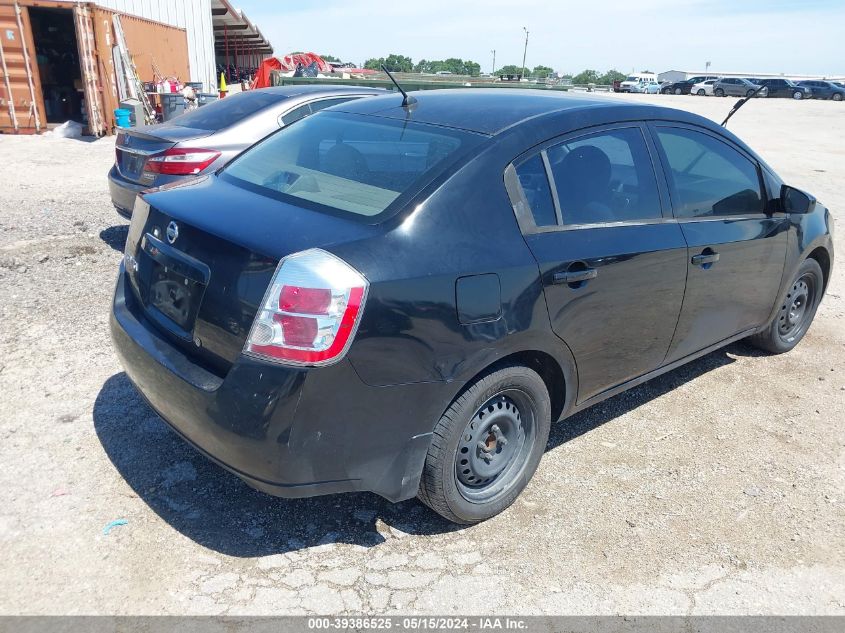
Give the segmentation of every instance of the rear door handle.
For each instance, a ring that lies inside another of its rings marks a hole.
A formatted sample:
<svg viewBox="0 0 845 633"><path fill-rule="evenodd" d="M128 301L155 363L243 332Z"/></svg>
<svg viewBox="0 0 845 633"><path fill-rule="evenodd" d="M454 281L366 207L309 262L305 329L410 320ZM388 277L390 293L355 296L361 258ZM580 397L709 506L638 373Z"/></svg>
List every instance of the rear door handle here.
<svg viewBox="0 0 845 633"><path fill-rule="evenodd" d="M593 279L597 277L597 270L593 268L580 269L582 270L560 272L554 274L554 283L564 283L569 284L583 282Z"/></svg>
<svg viewBox="0 0 845 633"><path fill-rule="evenodd" d="M701 266L714 263L719 261L720 257L719 253L711 252L707 252L695 255L691 258L691 263L694 265Z"/></svg>

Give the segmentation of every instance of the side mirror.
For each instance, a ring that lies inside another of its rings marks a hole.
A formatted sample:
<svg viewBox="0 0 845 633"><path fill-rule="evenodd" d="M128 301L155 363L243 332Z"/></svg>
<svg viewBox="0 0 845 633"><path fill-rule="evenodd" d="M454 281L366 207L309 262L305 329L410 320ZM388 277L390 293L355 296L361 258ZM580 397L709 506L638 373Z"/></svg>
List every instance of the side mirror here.
<svg viewBox="0 0 845 633"><path fill-rule="evenodd" d="M816 199L810 195L800 190L784 184L781 188L780 197L783 211L787 213L806 214L811 212L814 208L816 204Z"/></svg>

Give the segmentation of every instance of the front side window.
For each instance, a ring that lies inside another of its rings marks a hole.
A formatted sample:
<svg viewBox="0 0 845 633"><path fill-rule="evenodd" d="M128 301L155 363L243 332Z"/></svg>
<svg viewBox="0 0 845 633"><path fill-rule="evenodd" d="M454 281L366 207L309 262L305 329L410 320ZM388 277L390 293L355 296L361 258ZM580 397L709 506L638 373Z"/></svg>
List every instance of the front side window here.
<svg viewBox="0 0 845 633"><path fill-rule="evenodd" d="M639 128L620 128L577 138L549 148L547 152L564 225L572 225L643 220L662 217L656 179L645 141Z"/></svg>
<svg viewBox="0 0 845 633"><path fill-rule="evenodd" d="M308 117L280 131L244 152L226 167L222 176L235 184L284 201L321 211L345 213L360 217L371 217L381 214L404 194L410 195L439 175L462 154L481 143L486 137L479 134L405 121L326 111Z"/></svg>
<svg viewBox="0 0 845 633"><path fill-rule="evenodd" d="M696 217L761 213L764 209L757 166L742 154L728 145L706 134L681 128L659 128L657 134L668 163L676 217Z"/></svg>

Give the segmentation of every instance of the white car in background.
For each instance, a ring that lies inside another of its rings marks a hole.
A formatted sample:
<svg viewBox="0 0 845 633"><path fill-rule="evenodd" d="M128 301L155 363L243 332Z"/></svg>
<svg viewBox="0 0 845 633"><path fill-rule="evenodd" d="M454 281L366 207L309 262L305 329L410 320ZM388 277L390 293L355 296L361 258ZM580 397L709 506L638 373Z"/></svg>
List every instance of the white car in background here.
<svg viewBox="0 0 845 633"><path fill-rule="evenodd" d="M714 84L719 80L715 79L710 79L694 84L690 90L690 95L701 96L714 96Z"/></svg>
<svg viewBox="0 0 845 633"><path fill-rule="evenodd" d="M641 79L640 81L630 86L630 92L633 93L658 94L660 91L660 84L655 80L647 80Z"/></svg>

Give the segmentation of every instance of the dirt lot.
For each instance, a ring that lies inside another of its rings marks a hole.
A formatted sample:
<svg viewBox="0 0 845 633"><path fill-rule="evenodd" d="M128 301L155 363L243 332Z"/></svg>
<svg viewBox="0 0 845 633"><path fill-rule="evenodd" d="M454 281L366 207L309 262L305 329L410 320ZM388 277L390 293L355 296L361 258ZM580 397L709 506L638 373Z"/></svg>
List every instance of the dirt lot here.
<svg viewBox="0 0 845 633"><path fill-rule="evenodd" d="M0 203L0 512L0 612L7 614L340 613L734 613L845 614L845 269L841 261L808 338L788 356L767 357L742 344L733 345L576 416L553 429L548 451L532 484L508 512L479 526L456 530L413 500L395 506L369 494L287 501L257 493L186 446L147 407L128 382L112 351L106 318L127 226L110 206L105 177L113 158L113 138L95 141L2 137ZM739 112L730 126L768 160L788 182L813 192L838 215L837 252L845 254L845 103L758 100ZM625 98L686 108L720 120L733 100L711 98L633 95ZM104 536L103 527L117 518L128 521Z"/></svg>

